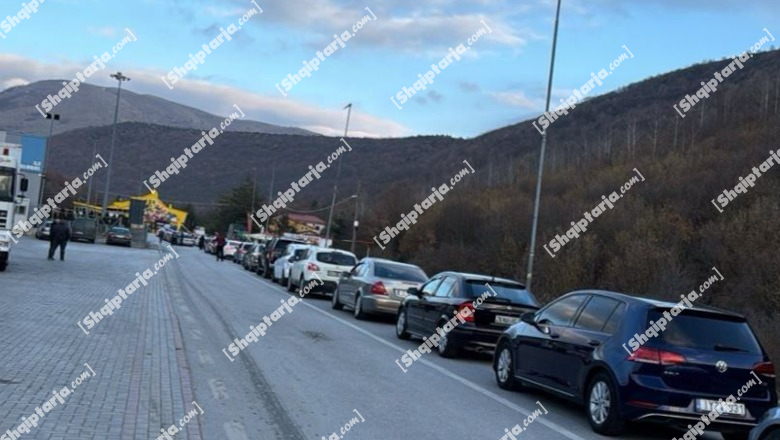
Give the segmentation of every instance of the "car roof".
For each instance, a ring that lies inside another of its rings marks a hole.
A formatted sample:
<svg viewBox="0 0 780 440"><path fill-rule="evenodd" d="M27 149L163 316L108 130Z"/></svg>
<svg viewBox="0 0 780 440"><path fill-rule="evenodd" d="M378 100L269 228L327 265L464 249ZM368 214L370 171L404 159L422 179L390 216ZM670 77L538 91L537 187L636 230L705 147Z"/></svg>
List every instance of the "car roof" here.
<svg viewBox="0 0 780 440"><path fill-rule="evenodd" d="M524 284L518 281L506 278L492 276L490 275L478 274L462 272L446 271L447 272L442 272L433 276L444 275L457 277L463 279L464 281L493 282L499 283L512 284L520 286L523 288L525 288Z"/></svg>
<svg viewBox="0 0 780 440"><path fill-rule="evenodd" d="M352 256L356 256L355 255L348 251L343 250L334 248L330 248L322 247L314 245L311 245L313 251L318 252L326 251L331 252L335 252L345 254Z"/></svg>
<svg viewBox="0 0 780 440"><path fill-rule="evenodd" d="M569 292L565 296L579 293L592 294L597 294L619 300L642 307L651 308L666 308L670 309L677 306L677 302L664 301L646 297L632 295L618 292L602 290L580 290ZM696 302L692 302L693 308L685 308L690 310L715 314L730 316L745 319L744 315L728 310L710 306L697 304Z"/></svg>
<svg viewBox="0 0 780 440"><path fill-rule="evenodd" d="M411 263L406 263L388 259L372 257L366 257L361 260L361 262L371 262L380 263L393 264L413 267L422 270L419 266Z"/></svg>

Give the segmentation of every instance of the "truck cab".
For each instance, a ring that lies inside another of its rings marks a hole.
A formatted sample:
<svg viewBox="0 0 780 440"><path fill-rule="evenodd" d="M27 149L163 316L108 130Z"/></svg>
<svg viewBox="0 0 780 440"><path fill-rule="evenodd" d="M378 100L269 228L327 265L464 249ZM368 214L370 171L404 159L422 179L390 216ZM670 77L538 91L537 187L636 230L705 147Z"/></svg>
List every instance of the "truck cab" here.
<svg viewBox="0 0 780 440"><path fill-rule="evenodd" d="M6 270L10 254L11 245L16 242L11 231L17 221L27 219L29 200L24 195L28 187L28 180L20 173L21 147L13 147L6 145L0 145L0 272Z"/></svg>

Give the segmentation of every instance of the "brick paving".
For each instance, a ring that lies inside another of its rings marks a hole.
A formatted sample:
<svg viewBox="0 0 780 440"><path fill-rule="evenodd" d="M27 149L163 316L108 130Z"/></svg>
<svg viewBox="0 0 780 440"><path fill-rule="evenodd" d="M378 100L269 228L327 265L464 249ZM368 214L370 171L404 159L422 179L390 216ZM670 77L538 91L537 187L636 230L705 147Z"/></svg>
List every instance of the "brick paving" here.
<svg viewBox="0 0 780 440"><path fill-rule="evenodd" d="M88 378L68 396L47 413L29 433L20 435L20 439L155 439L161 434L160 430L178 422L193 406L193 392L178 323L171 304L164 267L143 287L124 300L114 314L104 318L85 334L76 324L91 312L98 312L100 307L134 279L136 273L153 267L163 254L156 246L146 249L129 249L97 244L70 243L65 262L46 260L47 242L24 237L12 250L11 262L6 272L0 273L0 426L0 434L16 428L39 407L53 396L52 390L71 386L71 382L86 370L85 363L94 369L96 376ZM202 439L197 417L176 435L175 439Z"/></svg>

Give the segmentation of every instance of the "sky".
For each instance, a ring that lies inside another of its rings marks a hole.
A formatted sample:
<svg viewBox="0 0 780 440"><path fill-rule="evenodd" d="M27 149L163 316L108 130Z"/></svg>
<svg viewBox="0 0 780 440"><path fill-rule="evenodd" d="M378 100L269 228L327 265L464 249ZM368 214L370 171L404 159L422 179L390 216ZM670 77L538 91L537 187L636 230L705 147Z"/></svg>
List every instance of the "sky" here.
<svg viewBox="0 0 780 440"><path fill-rule="evenodd" d="M14 26L0 22L0 90L45 79L72 80L106 50L111 54L121 39L134 35L87 83L103 86L116 86L108 74L119 71L133 79L122 87L141 94L149 94L219 115L227 115L235 103L252 119L283 126L294 126L333 136L343 136L348 102L353 104L349 128L351 137L400 137L422 135L445 135L468 138L538 116L544 109L556 0L253 0L123 0L37 0L37 10ZM622 61L592 94L599 95L659 74L742 53L766 35L780 36L780 2L774 0L735 1L731 0L562 0L553 89L554 104L588 81L591 73L607 68L622 54L634 55ZM399 96L430 70L431 81L402 104ZM296 84L282 82L316 58L321 64ZM0 5L0 21L21 12L22 2L3 1ZM178 67L186 72L174 85L169 72ZM203 63L185 65L199 50L204 52ZM346 32L350 38L335 43L336 51L324 51ZM239 26L239 22L251 8L258 11ZM223 28L230 38L215 41ZM778 41L763 46L763 51L780 45Z"/></svg>

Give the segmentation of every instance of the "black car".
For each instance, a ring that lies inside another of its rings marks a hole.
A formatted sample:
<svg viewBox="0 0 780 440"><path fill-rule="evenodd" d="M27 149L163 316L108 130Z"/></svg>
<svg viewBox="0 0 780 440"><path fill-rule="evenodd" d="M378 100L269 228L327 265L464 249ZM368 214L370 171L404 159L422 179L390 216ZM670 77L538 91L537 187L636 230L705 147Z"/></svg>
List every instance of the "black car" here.
<svg viewBox="0 0 780 440"><path fill-rule="evenodd" d="M112 227L107 234L106 239L106 244L110 245L113 244L121 244L126 246L131 247L131 238L132 240L131 232L129 229L121 227Z"/></svg>
<svg viewBox="0 0 780 440"><path fill-rule="evenodd" d="M270 278L273 274L274 263L276 259L282 255L289 244L294 243L305 244L305 241L290 238L280 237L279 238L275 238L270 241L263 252L261 253L257 271L258 275L261 275L266 278Z"/></svg>
<svg viewBox="0 0 780 440"><path fill-rule="evenodd" d="M512 280L482 275L452 272L444 272L434 276L419 289L409 288L408 295L401 304L396 317L396 336L401 339L407 339L412 335L420 337L428 337L435 333L437 328L443 325L453 317L455 312L469 307L472 313L465 322L456 326L438 341L438 353L445 357L455 356L462 349L469 349L480 352L492 352L503 331L512 324L520 321L520 317L526 312L538 310L539 306L535 297L520 283Z"/></svg>
<svg viewBox="0 0 780 440"><path fill-rule="evenodd" d="M677 304L604 291L576 291L563 296L534 313L523 315L521 323L512 326L501 336L494 357L493 366L498 384L503 389L538 388L584 405L587 418L594 431L604 435L619 435L627 421L656 422L686 430L719 407L724 412L707 424L707 430L719 431L726 440L747 439L748 433L766 411L777 403L774 367L744 317L734 313L689 302L682 311ZM739 400L729 404L728 396L739 396Z"/></svg>

